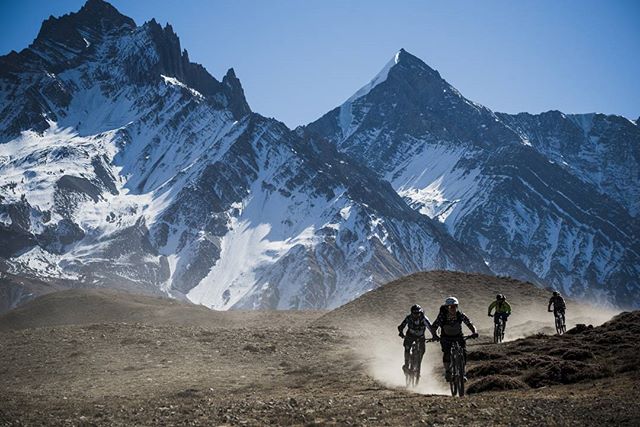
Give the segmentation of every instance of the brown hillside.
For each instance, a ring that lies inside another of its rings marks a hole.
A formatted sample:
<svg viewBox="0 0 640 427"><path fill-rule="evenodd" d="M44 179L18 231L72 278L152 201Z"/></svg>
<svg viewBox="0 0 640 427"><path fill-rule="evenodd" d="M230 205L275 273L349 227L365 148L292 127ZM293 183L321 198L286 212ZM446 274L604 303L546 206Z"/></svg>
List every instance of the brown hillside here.
<svg viewBox="0 0 640 427"><path fill-rule="evenodd" d="M420 388L406 390L400 366L401 340L395 335L396 313L389 310L388 329L365 324L359 331L349 315L360 311L337 310L318 322L318 312L215 312L183 302L107 291L70 291L44 296L0 318L0 361L0 425L400 425L638 425L640 413L637 403L637 364L610 363L611 376L603 376L596 370L593 381L553 385L542 388L527 385L529 378L548 378L557 371L542 369L538 377L528 376L533 368L525 367L510 375L502 373L486 380L483 386L495 390L494 382L526 387L520 389L472 394L460 399L447 396L440 370L437 344L429 344ZM520 346L521 339L499 347L470 343L470 354L474 354L470 369L504 356L504 364L526 351L546 362L548 356L595 365L609 365L609 356L618 353L631 361L632 347L612 346L610 354L603 352L611 343L635 345L628 318L621 318L583 335L585 339L577 344L570 340L573 335L541 338L540 354ZM324 324L337 314L341 314L340 329ZM470 385L492 375L479 372L470 379ZM386 311L382 303L379 320Z"/></svg>
<svg viewBox="0 0 640 427"><path fill-rule="evenodd" d="M380 328L390 330L395 334L395 327L400 323L412 304L418 303L424 308L428 317L433 321L444 299L449 296L456 296L460 302L460 308L482 332L488 333L492 330L493 320L487 316L487 309L497 293L504 293L514 312L509 319L506 339L514 338L537 332L553 332L553 316L546 311L550 292L528 283L509 278L445 271L432 271L412 274L384 285L328 313L316 321L316 323L344 327L355 323L373 326L380 332ZM579 323L600 324L612 317L616 312L565 299L567 303L567 328Z"/></svg>
<svg viewBox="0 0 640 427"><path fill-rule="evenodd" d="M538 388L561 384L570 384L604 378L615 377L628 373L636 378L640 372L640 357L636 340L640 330L640 310L629 313L623 313L602 325L595 327L584 325L572 329L562 336L553 336L539 334L507 343L487 345L480 350L470 351L468 376L471 381L469 387L469 393L519 388Z"/></svg>
<svg viewBox="0 0 640 427"><path fill-rule="evenodd" d="M555 333L553 315L546 311L550 293L531 284L511 279L484 275L442 271L432 271L413 274L384 285L325 315L314 322L317 326L337 327L353 338L359 359L371 377L388 387L403 387L404 379L401 369L403 362L402 340L397 336L397 326L408 312L411 305L417 303L423 306L429 318L433 321L445 297L452 295L459 299L461 310L467 314L479 330L481 338L468 343L470 351L492 341L493 319L487 316L488 305L494 300L497 293L505 294L513 309L513 313L508 322L505 337L507 341L538 333L551 334ZM422 393L448 393L443 379L442 354L438 343L427 344L427 351L423 363L423 379L418 391ZM598 325L611 318L616 313L567 300L567 328L579 323Z"/></svg>
<svg viewBox="0 0 640 427"><path fill-rule="evenodd" d="M226 313L214 311L202 306L172 299L128 293L124 291L76 289L50 293L39 297L5 314L0 317L0 331L4 330L66 325L83 325L107 323L144 323L158 325L174 325L233 328L261 324L264 320L262 311L235 311ZM293 323L300 317L307 319L322 312L312 312L304 313L287 311L281 313L275 326Z"/></svg>

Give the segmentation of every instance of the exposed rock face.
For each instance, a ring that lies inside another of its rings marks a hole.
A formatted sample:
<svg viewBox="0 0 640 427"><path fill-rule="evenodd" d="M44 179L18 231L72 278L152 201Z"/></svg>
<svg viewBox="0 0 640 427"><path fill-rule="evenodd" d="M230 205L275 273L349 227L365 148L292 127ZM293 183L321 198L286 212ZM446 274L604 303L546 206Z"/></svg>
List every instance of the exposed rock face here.
<svg viewBox="0 0 640 427"><path fill-rule="evenodd" d="M536 116L495 114L486 108L468 100L419 59L401 50L371 82L340 106L306 127L307 132L328 140L348 156L378 172L417 210L443 223L457 239L480 250L494 272L557 287L571 295L613 299L618 303L637 306L640 302L640 251L636 239L640 226L637 218L640 183L640 128L623 117L598 115L566 115L551 112Z"/></svg>
<svg viewBox="0 0 640 427"><path fill-rule="evenodd" d="M437 222L409 207L390 185L367 168L339 153L332 145L303 131L293 132L279 122L251 112L233 68L219 82L198 64L191 63L172 28L152 21L139 26L102 1L91 0L77 13L49 19L30 48L0 58L4 71L0 78L0 238L6 270L50 281L58 277L84 286L125 288L148 293L168 293L216 308L322 308L336 306L395 277L428 268L490 272L477 250L459 243Z"/></svg>
<svg viewBox="0 0 640 427"><path fill-rule="evenodd" d="M637 184L640 176L640 127L626 118L611 115L597 114L565 115L555 110L537 115L523 113L516 115L499 114L500 118L538 151L563 168L569 170L571 174L595 187L599 192L607 195L625 207L630 215L637 218L640 211L640 188Z"/></svg>

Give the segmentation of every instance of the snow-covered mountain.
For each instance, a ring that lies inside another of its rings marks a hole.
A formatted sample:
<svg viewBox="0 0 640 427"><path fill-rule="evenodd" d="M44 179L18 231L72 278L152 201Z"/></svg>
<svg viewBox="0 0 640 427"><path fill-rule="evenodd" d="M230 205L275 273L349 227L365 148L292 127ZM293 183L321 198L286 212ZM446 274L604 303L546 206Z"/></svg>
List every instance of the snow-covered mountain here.
<svg viewBox="0 0 640 427"><path fill-rule="evenodd" d="M640 305L640 246L637 240L640 223L638 219L640 182L640 129L637 124L619 116L589 115L565 115L554 112L537 115L521 114L517 115L497 114L465 98L424 62L401 49L372 81L357 92L344 103L305 128L307 132L330 141L343 153L376 171L415 209L443 223L458 240L480 250L494 272L555 286L571 295L613 300L624 305Z"/></svg>
<svg viewBox="0 0 640 427"><path fill-rule="evenodd" d="M620 116L597 114L576 114L566 115L556 111L552 111L536 115L524 113L514 115L498 114L503 121L538 151L580 179L596 187L600 193L606 194L625 207L632 216L637 218L640 210L640 131L637 123Z"/></svg>
<svg viewBox="0 0 640 427"><path fill-rule="evenodd" d="M34 42L26 49L0 58L0 266L11 273L59 284L61 278L77 286L113 287L178 296L215 308L332 308L398 276L419 270L438 269L490 272L479 252L456 241L440 223L410 208L391 186L370 170L338 152L333 145L302 130L292 131L278 121L252 113L247 103L240 83L231 68L220 82L199 65L191 63L172 28L151 21L139 26L102 0L89 0L79 12L46 20ZM26 295L13 289L10 295Z"/></svg>

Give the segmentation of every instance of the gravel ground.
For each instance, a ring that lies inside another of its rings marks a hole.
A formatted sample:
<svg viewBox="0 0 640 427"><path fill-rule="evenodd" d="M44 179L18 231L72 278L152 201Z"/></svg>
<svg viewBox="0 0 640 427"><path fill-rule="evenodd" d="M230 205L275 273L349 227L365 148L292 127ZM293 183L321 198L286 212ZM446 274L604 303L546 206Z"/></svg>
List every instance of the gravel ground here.
<svg viewBox="0 0 640 427"><path fill-rule="evenodd" d="M329 424L386 425L409 424L447 425L593 425L598 424L637 425L640 418L638 406L638 374L633 372L583 383L534 389L484 393L460 398L412 393L400 387L388 388L369 376L366 364L351 347L357 340L334 328L301 325L291 328L271 328L267 325L278 322L278 312L266 315L262 328L211 328L112 323L87 326L46 327L1 333L0 368L0 423L4 425L200 425Z"/></svg>
<svg viewBox="0 0 640 427"><path fill-rule="evenodd" d="M597 328L559 338L540 335L495 346L482 339L470 343L469 386L485 380L490 387L459 399L445 395L448 386L442 381L439 345L428 344L420 388L407 391L401 371L402 349L395 327L403 315L402 308L432 285L422 277L411 276L417 285L398 285L368 294L333 313L272 311L266 312L215 312L175 301L103 291L69 291L43 296L0 318L0 425L317 425L640 425L639 379L636 338L640 325L640 317L637 312ZM591 378L553 377L554 365L575 363L605 366L605 374ZM516 302L539 297L526 285L520 295L514 285L511 295ZM522 382L520 389L497 391L506 379ZM489 296L498 285L482 276L479 284ZM475 306L466 305L478 318L485 303L481 301ZM457 286L462 288L470 276L464 275ZM401 313L398 317L376 315L380 313ZM405 288L410 291L400 298L396 295Z"/></svg>

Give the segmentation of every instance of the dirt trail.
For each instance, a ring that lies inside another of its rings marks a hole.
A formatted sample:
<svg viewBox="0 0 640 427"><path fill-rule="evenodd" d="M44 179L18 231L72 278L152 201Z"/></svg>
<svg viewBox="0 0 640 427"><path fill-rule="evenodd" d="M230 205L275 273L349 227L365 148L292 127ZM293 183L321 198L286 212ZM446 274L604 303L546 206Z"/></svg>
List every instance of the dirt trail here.
<svg viewBox="0 0 640 427"><path fill-rule="evenodd" d="M406 390L400 368L402 361L402 343L394 328L400 320L390 315L388 319L361 313L359 322L340 322L340 326L330 324L322 313L288 312L226 313L202 312L197 307L164 305L168 302L144 301L141 310L147 317L130 323L126 317L104 323L54 326L38 325L38 312L49 322L51 310L78 305L77 294L68 294L37 306L37 313L26 309L10 319L12 327L0 328L0 425L222 425L330 425L559 425L638 425L638 370L625 371L586 382L535 389L480 393L459 399L437 394L447 392L440 375L440 352L437 344L429 344L425 361L423 383L416 393ZM87 298L94 310L114 304L124 304L118 296L111 297ZM545 340L545 352L569 347L562 340ZM35 326L16 329L26 317ZM473 351L480 351L485 345L474 343ZM190 319L198 319L196 324L188 325Z"/></svg>
<svg viewBox="0 0 640 427"><path fill-rule="evenodd" d="M413 274L385 285L315 320L314 325L330 325L363 342L358 347L357 355L374 379L390 387L404 386L404 377L400 369L403 363L402 341L397 335L397 326L407 313L410 306L416 303L422 304L428 317L433 321L443 300L448 296L454 295L460 300L460 307L480 331L480 339L469 343L471 347L491 342L493 331L493 318L487 317L487 308L497 293L505 293L514 311L508 322L504 341L511 341L538 333L555 334L553 314L546 311L550 293L533 285L508 278L443 271L433 271ZM427 344L423 372L423 385L415 391L427 394L448 394L448 386L442 382L442 354L438 343ZM577 324L599 325L610 319L617 312L573 301L568 299L567 325L571 327Z"/></svg>

